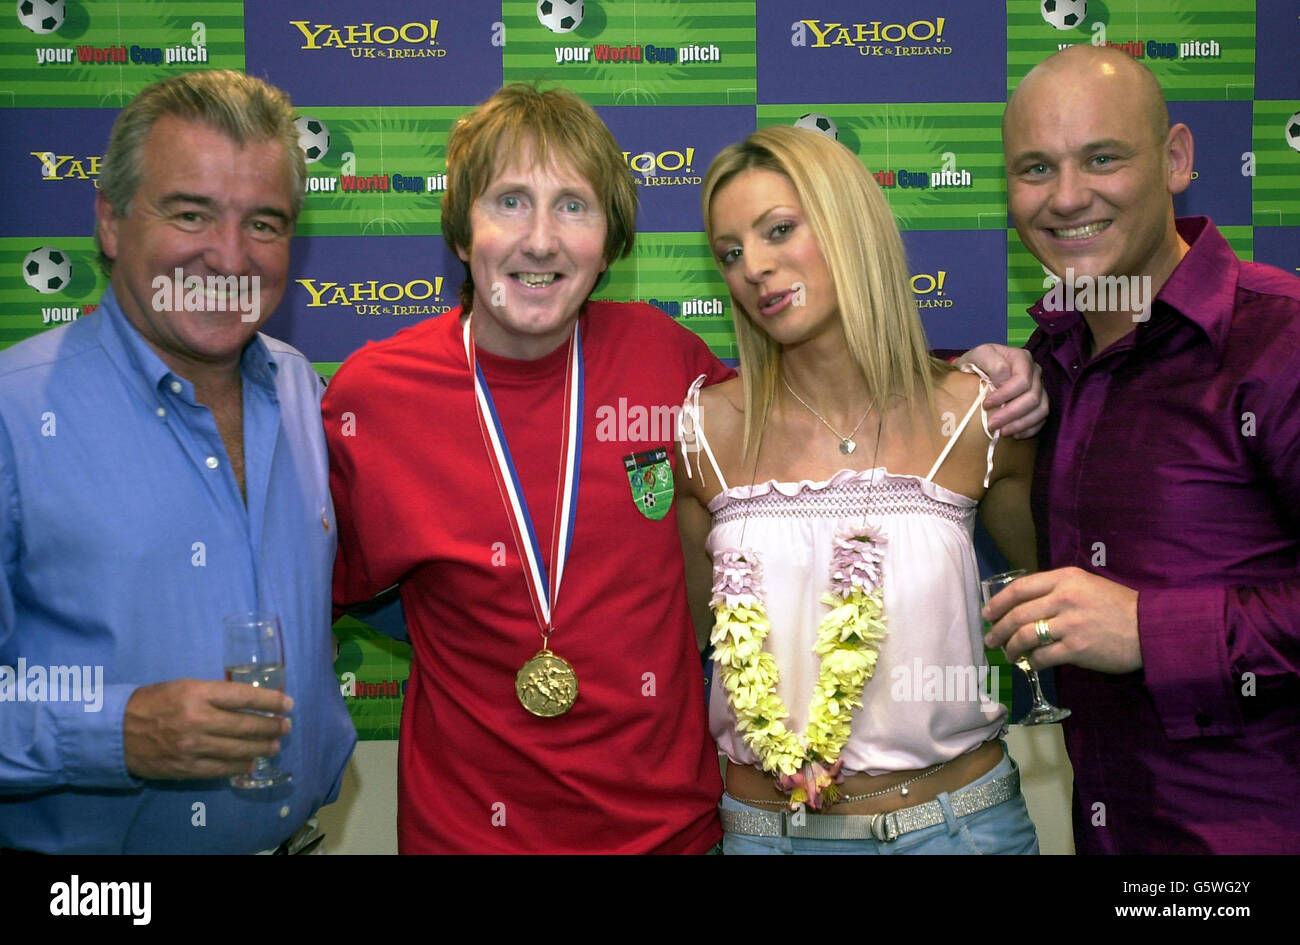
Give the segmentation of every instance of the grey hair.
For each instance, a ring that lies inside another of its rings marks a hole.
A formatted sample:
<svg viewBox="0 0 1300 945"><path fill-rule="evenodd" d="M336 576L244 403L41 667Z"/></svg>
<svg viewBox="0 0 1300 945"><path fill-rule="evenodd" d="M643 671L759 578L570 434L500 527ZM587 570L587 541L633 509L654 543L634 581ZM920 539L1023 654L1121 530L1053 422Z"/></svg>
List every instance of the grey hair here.
<svg viewBox="0 0 1300 945"><path fill-rule="evenodd" d="M155 123L166 115L199 122L223 133L241 147L251 141L281 141L289 160L291 180L291 212L295 221L302 208L306 177L306 161L299 142L289 95L264 81L233 70L212 70L177 74L146 87L121 111L113 126L98 182L99 189L118 218L127 215L143 176L143 149ZM95 237L101 268L110 273L113 261L104 254L97 227Z"/></svg>

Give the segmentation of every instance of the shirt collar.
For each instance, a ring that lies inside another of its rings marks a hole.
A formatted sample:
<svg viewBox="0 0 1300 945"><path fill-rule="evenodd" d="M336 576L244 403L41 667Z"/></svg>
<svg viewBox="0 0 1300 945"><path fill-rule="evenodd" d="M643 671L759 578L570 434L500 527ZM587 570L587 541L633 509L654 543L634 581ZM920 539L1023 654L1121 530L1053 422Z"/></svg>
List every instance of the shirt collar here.
<svg viewBox="0 0 1300 945"><path fill-rule="evenodd" d="M1216 355L1222 357L1231 325L1240 263L1228 243L1208 218L1203 216L1183 218L1177 221L1179 235L1189 246L1189 250L1156 296L1157 300L1166 304L1202 329L1208 337Z"/></svg>
<svg viewBox="0 0 1300 945"><path fill-rule="evenodd" d="M1179 218L1176 222L1179 235L1190 247L1158 293L1154 303L1166 306L1204 330L1217 356L1222 354L1231 321L1239 263L1234 252L1207 216ZM1040 299L1027 311L1046 335L1055 337L1082 330L1085 325L1083 317L1076 311L1048 312Z"/></svg>
<svg viewBox="0 0 1300 945"><path fill-rule="evenodd" d="M148 344L123 313L111 284L102 296L98 308L105 313L100 334L101 343L114 359L129 374L140 378L152 392L174 380L181 382L186 398L193 400L193 389L190 381L174 373ZM278 366L259 332L245 347L241 355L240 368L242 376L253 383L270 391L274 391Z"/></svg>
<svg viewBox="0 0 1300 945"><path fill-rule="evenodd" d="M278 371L278 366L259 332L246 346L241 356L241 371L244 376L254 383L271 391L275 389L275 378Z"/></svg>

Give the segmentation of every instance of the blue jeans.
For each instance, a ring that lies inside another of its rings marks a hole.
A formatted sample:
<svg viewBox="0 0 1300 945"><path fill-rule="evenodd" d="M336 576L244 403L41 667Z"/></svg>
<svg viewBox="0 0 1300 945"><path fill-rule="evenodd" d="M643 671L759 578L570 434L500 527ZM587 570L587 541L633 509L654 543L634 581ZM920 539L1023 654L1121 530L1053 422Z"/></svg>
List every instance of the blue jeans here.
<svg viewBox="0 0 1300 945"><path fill-rule="evenodd" d="M941 793L936 797L943 809L947 822L906 834L891 842L877 841L873 839L851 840L758 837L728 832L724 834L723 851L726 855L837 854L843 855L950 854L1039 854L1036 832L1021 794L983 811L958 819L952 813L949 793ZM967 786L981 785L1009 774L1017 767L1005 749L1001 763ZM732 810L761 810L739 802L724 792L720 807Z"/></svg>

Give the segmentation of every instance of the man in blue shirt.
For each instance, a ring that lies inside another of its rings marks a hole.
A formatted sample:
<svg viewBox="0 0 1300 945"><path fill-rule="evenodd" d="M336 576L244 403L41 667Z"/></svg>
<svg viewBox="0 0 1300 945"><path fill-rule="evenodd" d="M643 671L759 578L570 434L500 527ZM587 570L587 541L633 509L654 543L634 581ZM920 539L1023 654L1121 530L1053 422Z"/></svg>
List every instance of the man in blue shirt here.
<svg viewBox="0 0 1300 945"><path fill-rule="evenodd" d="M356 738L334 678L330 650L330 580L336 537L319 409L321 382L299 351L257 333L284 294L292 230L301 206L305 169L286 96L257 80L222 70L175 76L143 90L118 118L106 153L96 205L98 242L112 281L96 312L0 354L0 848L46 852L254 852L282 847L336 791ZM275 613L282 623L285 655L284 693L223 680L223 617L242 610ZM272 789L234 790L228 777L248 771L260 755L294 776L291 784Z"/></svg>

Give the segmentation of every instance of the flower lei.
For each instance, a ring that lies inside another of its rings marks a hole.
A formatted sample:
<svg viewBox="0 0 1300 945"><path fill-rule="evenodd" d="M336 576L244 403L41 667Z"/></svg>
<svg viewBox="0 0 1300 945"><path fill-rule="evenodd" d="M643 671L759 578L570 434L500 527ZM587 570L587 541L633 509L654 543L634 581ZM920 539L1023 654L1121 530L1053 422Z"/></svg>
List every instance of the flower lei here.
<svg viewBox="0 0 1300 945"><path fill-rule="evenodd" d="M815 650L821 658L819 675L809 707L808 724L802 737L784 727L789 713L776 692L779 673L774 657L762 648L770 627L760 594L761 564L751 552L725 550L715 565L712 605L716 618L711 637L721 682L744 740L756 754L764 771L774 774L778 786L789 794L792 809L803 803L814 809L833 804L839 795L840 753L849 738L853 711L862 706L862 692L875 671L880 643L887 632L884 621L881 566L883 537L867 528L836 537L830 572L830 588L821 601L832 608L819 622Z"/></svg>

